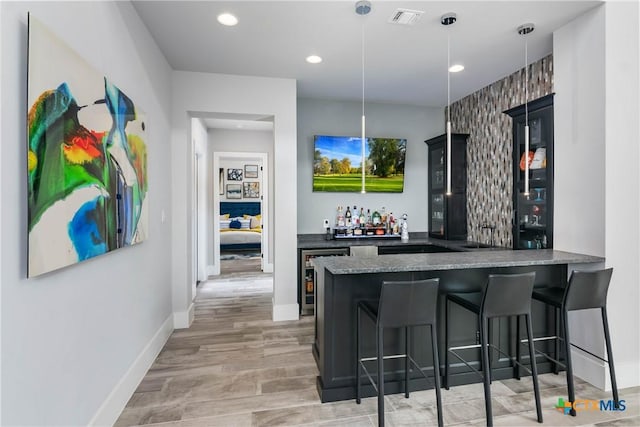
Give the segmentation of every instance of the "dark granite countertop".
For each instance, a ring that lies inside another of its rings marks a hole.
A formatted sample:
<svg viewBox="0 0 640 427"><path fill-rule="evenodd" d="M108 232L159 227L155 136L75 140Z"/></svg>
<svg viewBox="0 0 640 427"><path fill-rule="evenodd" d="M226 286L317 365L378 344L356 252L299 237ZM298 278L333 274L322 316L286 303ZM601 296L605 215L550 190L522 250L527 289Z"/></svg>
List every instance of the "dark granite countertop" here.
<svg viewBox="0 0 640 427"><path fill-rule="evenodd" d="M522 266L593 263L604 262L604 258L600 257L554 250L549 248L542 250L500 250L461 252L414 254L382 255L374 257L317 257L312 262L316 267L325 268L333 274L352 274L423 271Z"/></svg>
<svg viewBox="0 0 640 427"><path fill-rule="evenodd" d="M408 233L410 237L408 241L403 241L398 237L371 237L349 238L339 238L331 240L325 240L325 234L298 234L298 249L304 249L343 248L353 246L402 246L425 245L431 245L438 246L462 252L479 250L485 251L503 250L507 248L470 248L464 246L474 246L475 242L471 242L464 240L445 240L430 238L426 232L417 232L413 233Z"/></svg>

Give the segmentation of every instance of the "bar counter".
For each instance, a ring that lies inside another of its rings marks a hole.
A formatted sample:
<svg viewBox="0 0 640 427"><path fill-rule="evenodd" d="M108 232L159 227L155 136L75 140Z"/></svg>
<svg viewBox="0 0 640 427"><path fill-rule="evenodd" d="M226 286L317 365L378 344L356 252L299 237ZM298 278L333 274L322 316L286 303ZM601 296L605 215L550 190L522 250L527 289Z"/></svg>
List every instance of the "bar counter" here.
<svg viewBox="0 0 640 427"><path fill-rule="evenodd" d="M535 271L535 287L548 285L565 286L571 269L588 269L595 264L604 262L604 258L554 250L481 250L461 252L384 255L366 258L350 257L320 257L313 260L316 286L315 315L315 336L313 351L320 374L317 379L318 392L323 402L351 399L355 397L355 337L356 301L364 299L375 301L379 299L381 282L385 280L418 280L438 277L440 281L438 326L440 361L444 363L444 295L448 292L474 292L482 290L489 274L509 274ZM452 346L475 344L478 336L476 315L452 304L451 309L450 342ZM490 324L490 339L501 348L513 354L516 340L515 319L497 319ZM425 328L416 328L412 335L412 354L428 375L433 375L429 335ZM532 317L534 336L551 335L555 324L553 311L535 301L532 305ZM385 361L385 392L390 393L401 392L403 385L403 365L397 360ZM492 378L497 380L513 377L513 365L509 359L496 353L491 356ZM451 366L451 386L481 381L466 366L456 363ZM404 334L391 330L385 333L385 354L404 353ZM373 325L365 325L366 333L362 340L363 356L375 355L375 337ZM430 389L433 385L417 374L412 379L412 389ZM473 366L479 368L480 355L478 349L470 349L467 356ZM544 358L537 359L539 373L551 372L553 366ZM374 396L374 389L367 383L363 382L364 396ZM552 353L552 345L539 342L539 349ZM526 348L522 348L523 355L528 353Z"/></svg>

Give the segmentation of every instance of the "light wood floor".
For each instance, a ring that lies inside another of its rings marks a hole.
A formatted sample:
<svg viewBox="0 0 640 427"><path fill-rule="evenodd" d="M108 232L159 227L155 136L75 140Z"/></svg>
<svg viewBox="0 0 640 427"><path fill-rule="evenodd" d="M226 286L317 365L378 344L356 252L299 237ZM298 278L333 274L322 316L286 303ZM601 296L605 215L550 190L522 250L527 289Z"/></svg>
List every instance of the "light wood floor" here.
<svg viewBox="0 0 640 427"><path fill-rule="evenodd" d="M149 425L190 427L220 426L377 426L375 398L364 399L360 406L351 401L321 404L316 391L315 380L318 371L310 351L313 334L313 319L310 315L298 321L273 323L271 319L272 278L269 273L234 273L199 285L193 325L188 329L175 331L122 413L115 426ZM640 388L621 390L621 398L626 400L626 411L617 413L596 411L580 412L576 418L565 415L553 408L559 397L566 397L565 375L540 375L540 383L545 426L565 425L632 426L640 425ZM531 383L527 377L520 380L497 381L492 384L494 420L496 426L537 425ZM443 390L444 418L446 425L485 426L483 393L481 383ZM408 400L398 394L386 397L386 423L390 426L426 426L435 424L434 391L413 392ZM607 399L611 396L577 379L577 397L587 399Z"/></svg>

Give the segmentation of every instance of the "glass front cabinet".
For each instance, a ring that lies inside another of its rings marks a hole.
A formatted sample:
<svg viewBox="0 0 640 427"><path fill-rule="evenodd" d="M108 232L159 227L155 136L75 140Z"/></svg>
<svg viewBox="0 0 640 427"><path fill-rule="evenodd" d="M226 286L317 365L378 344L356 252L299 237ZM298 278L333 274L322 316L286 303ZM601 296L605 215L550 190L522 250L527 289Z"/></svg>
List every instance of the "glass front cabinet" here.
<svg viewBox="0 0 640 427"><path fill-rule="evenodd" d="M452 175L451 173L452 195L446 196L447 165L446 134L424 141L428 146L429 179L428 186L428 221L429 237L451 240L466 240L467 235L466 194L466 147L468 134L452 134L451 147L452 145L451 159Z"/></svg>
<svg viewBox="0 0 640 427"><path fill-rule="evenodd" d="M331 248L329 249L307 249L299 250L300 254L299 275L299 298L301 314L313 314L315 305L315 283L314 266L312 261L315 257L322 256L343 256L349 254L349 248Z"/></svg>
<svg viewBox="0 0 640 427"><path fill-rule="evenodd" d="M553 159L554 139L553 116L553 94L551 94L527 103L528 115L523 104L504 112L512 117L513 143L513 245L513 249L541 249L553 247ZM529 152L525 154L525 118L527 114L529 125ZM529 194L525 195L525 161L529 161Z"/></svg>

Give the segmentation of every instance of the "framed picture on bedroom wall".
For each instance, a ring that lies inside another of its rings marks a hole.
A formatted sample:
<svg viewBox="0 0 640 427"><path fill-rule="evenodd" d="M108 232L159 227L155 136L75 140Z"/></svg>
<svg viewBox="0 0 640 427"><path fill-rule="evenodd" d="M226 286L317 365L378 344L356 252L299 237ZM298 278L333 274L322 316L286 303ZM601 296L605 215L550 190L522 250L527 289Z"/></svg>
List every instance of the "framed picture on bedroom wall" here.
<svg viewBox="0 0 640 427"><path fill-rule="evenodd" d="M224 195L224 168L219 168L219 195Z"/></svg>
<svg viewBox="0 0 640 427"><path fill-rule="evenodd" d="M259 198L260 194L259 182L244 182L243 185L243 194L244 198Z"/></svg>
<svg viewBox="0 0 640 427"><path fill-rule="evenodd" d="M242 185L240 184L227 184L226 187L226 195L227 199L241 199L242 197Z"/></svg>
<svg viewBox="0 0 640 427"><path fill-rule="evenodd" d="M245 165L244 168L245 178L249 179L252 178L258 178L258 165Z"/></svg>
<svg viewBox="0 0 640 427"><path fill-rule="evenodd" d="M243 179L243 169L229 168L227 170L227 180L230 181L242 181Z"/></svg>

